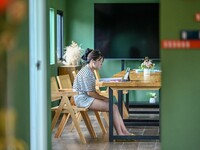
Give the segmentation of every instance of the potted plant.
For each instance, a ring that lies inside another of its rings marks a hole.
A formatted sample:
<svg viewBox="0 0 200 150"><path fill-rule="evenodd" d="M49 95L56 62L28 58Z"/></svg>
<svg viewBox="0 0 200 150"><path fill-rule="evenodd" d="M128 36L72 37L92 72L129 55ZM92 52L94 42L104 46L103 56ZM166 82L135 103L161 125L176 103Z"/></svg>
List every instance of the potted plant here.
<svg viewBox="0 0 200 150"><path fill-rule="evenodd" d="M72 66L80 65L81 61L81 56L83 52L83 50L76 42L72 41L71 45L65 47L65 51L63 57L63 64L66 65L74 65Z"/></svg>
<svg viewBox="0 0 200 150"><path fill-rule="evenodd" d="M149 103L155 103L156 101L157 96L156 93L152 92L150 93L149 94L150 99L149 97Z"/></svg>
<svg viewBox="0 0 200 150"><path fill-rule="evenodd" d="M145 57L143 62L140 67L144 72L144 75L150 75L150 70L154 68L155 64L152 63L152 59L151 61L148 57Z"/></svg>

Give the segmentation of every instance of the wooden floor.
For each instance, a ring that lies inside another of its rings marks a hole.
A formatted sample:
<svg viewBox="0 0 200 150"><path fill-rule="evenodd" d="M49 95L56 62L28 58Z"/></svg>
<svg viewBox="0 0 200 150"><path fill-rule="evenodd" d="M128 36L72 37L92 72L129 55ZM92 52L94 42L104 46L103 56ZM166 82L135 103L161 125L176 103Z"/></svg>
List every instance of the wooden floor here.
<svg viewBox="0 0 200 150"><path fill-rule="evenodd" d="M89 114L94 128L98 137L95 139L91 138L83 121L81 123L81 128L86 138L87 144L82 144L78 135L75 128L72 132L70 131L69 130L69 125L71 120L69 120L69 122L60 138L54 138L54 134L55 134L57 128L54 129L52 133L52 150L160 150L160 143L158 140L152 141L142 141L116 142L108 142L108 134L103 135L101 132L100 128L92 112ZM159 128L157 127L130 127L132 128L128 128L130 132L135 134L138 135L158 135L159 133ZM159 117L156 115L151 115L136 115L132 117L141 117L145 118L149 117L152 118Z"/></svg>

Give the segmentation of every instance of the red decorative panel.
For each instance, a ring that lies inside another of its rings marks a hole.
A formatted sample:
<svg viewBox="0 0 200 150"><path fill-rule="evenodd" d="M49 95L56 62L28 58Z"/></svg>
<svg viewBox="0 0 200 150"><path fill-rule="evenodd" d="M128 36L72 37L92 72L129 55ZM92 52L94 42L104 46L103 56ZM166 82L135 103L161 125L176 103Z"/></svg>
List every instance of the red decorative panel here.
<svg viewBox="0 0 200 150"><path fill-rule="evenodd" d="M195 21L200 22L200 13L196 13L195 16Z"/></svg>
<svg viewBox="0 0 200 150"><path fill-rule="evenodd" d="M195 49L200 48L200 40L163 40L161 43L162 48L167 49Z"/></svg>

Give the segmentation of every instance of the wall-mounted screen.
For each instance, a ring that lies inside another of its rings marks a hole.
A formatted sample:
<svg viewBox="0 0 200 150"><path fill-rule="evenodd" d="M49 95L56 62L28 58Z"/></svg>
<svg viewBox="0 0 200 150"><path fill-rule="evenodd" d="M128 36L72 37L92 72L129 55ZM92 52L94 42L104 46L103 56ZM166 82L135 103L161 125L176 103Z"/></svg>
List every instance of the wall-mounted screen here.
<svg viewBox="0 0 200 150"><path fill-rule="evenodd" d="M94 45L95 49L100 49L106 58L111 59L142 59L146 56L152 59L159 59L159 4L157 3L94 3Z"/></svg>

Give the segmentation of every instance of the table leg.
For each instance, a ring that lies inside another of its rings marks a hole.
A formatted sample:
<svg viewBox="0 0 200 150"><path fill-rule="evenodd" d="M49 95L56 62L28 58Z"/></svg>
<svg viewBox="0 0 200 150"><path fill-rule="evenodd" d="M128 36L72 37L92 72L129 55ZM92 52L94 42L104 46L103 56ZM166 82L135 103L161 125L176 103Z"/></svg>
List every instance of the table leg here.
<svg viewBox="0 0 200 150"><path fill-rule="evenodd" d="M129 114L129 91L126 95L126 107Z"/></svg>
<svg viewBox="0 0 200 150"><path fill-rule="evenodd" d="M122 108L123 103L122 105L123 97L122 90L118 90L118 108L120 113L123 119L123 106Z"/></svg>
<svg viewBox="0 0 200 150"><path fill-rule="evenodd" d="M113 91L109 86L109 142L113 142Z"/></svg>

